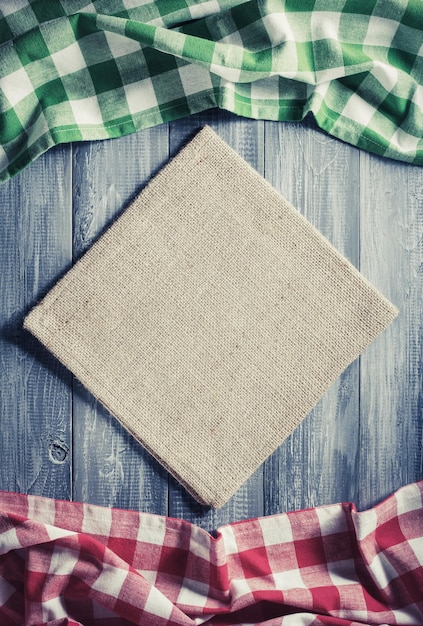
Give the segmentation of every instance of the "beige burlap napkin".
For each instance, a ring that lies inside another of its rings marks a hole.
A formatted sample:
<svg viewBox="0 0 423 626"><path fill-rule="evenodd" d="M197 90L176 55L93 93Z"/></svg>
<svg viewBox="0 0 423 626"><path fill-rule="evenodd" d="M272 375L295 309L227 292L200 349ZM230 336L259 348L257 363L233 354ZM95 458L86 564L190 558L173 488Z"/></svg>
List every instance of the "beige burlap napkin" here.
<svg viewBox="0 0 423 626"><path fill-rule="evenodd" d="M393 319L398 312L306 220L207 126L154 178L131 205L26 318L24 326L40 339L199 502L221 507L261 463L291 433L336 378Z"/></svg>

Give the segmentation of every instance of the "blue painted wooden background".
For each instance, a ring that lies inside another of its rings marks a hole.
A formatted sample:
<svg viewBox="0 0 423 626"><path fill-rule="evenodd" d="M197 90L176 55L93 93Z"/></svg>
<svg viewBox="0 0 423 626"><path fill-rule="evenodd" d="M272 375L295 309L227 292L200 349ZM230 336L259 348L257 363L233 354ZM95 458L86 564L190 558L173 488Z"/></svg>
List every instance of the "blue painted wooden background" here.
<svg viewBox="0 0 423 626"><path fill-rule="evenodd" d="M423 306L423 169L372 156L324 135L309 122L294 124L252 121L213 111L114 140L61 146L50 151L0 189L0 489L183 517L211 530L227 522L338 501L354 501L359 510L368 508L402 485L423 478L422 436L423 410L422 310ZM49 353L21 329L23 316L88 247L158 169L203 125L207 123L290 201L400 309L400 316L340 378L298 428L220 511L214 511L198 505L186 493Z"/></svg>

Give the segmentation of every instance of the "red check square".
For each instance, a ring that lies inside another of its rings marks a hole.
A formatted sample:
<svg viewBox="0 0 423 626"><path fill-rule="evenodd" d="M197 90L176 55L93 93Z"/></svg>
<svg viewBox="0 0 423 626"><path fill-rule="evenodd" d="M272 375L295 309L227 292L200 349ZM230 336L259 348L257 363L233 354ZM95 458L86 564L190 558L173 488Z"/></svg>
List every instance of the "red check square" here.
<svg viewBox="0 0 423 626"><path fill-rule="evenodd" d="M322 537L310 537L309 539L295 540L295 550L299 567L300 569L317 565L325 564L327 560L325 553L323 540Z"/></svg>

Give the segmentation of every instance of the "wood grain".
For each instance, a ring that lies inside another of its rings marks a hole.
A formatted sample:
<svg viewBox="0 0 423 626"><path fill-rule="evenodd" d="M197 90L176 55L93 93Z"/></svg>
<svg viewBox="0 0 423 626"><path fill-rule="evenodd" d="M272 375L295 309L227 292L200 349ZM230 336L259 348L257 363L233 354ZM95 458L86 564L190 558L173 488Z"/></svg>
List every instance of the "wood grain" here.
<svg viewBox="0 0 423 626"><path fill-rule="evenodd" d="M55 148L0 188L0 489L28 492L182 517L210 531L226 523L254 516L344 500L355 501L360 509L371 506L403 484L423 478L422 439L423 410L422 375L423 263L423 169L374 157L324 135L309 121L298 125L247 120L222 112L212 111L115 140ZM213 511L198 505L77 381L20 328L24 314L108 226L154 173L206 122L290 201L400 309L400 317L335 383L301 425L220 511Z"/></svg>
<svg viewBox="0 0 423 626"><path fill-rule="evenodd" d="M71 496L71 402L70 375L37 341L22 331L22 322L25 314L69 266L72 258L71 237L71 148L57 148L44 155L18 176L0 187L0 209L1 217L0 240L0 373L0 487L4 489L66 499Z"/></svg>
<svg viewBox="0 0 423 626"><path fill-rule="evenodd" d="M161 514L167 514L167 475L157 463L95 399L79 382L75 379L73 412L74 428L74 499L109 506L139 510ZM77 145L74 152L73 208L74 212L74 257L78 258L137 194L156 170L168 159L168 126L161 126L144 132L108 142L97 142Z"/></svg>
<svg viewBox="0 0 423 626"><path fill-rule="evenodd" d="M364 353L361 360L361 405L360 464L356 481L360 484L359 506L363 509L370 507L399 487L422 477L422 395L423 389L422 368L423 280L423 169L385 160L362 153L361 158L361 268L364 274L386 294L399 308L399 317Z"/></svg>
<svg viewBox="0 0 423 626"><path fill-rule="evenodd" d="M265 464L266 492L266 514L313 506L356 498L358 485L355 479L358 460L359 398L359 365L355 361L331 387L312 412ZM359 205L359 189L357 183L359 171L358 152L316 130L312 121L301 124L285 124L267 123L265 139L265 174L268 181L310 221L341 252L357 267L359 257L358 225Z"/></svg>

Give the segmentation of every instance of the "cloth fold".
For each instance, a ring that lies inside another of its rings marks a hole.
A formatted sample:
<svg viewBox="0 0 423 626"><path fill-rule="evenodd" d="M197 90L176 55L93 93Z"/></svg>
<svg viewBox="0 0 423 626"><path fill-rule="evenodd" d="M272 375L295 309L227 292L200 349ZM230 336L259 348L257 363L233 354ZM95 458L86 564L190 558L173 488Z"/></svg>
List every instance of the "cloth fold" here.
<svg viewBox="0 0 423 626"><path fill-rule="evenodd" d="M319 126L333 136L383 156L423 165L423 15L419 0L347 0L314 0L300 3L296 0L206 0L114 1L50 0L47 4L34 0L11 0L0 5L0 181L8 179L53 145L65 142L112 138L215 107L256 119L297 121L312 113Z"/></svg>
<svg viewBox="0 0 423 626"><path fill-rule="evenodd" d="M201 503L221 507L305 417L333 381L395 317L398 312L331 244L215 133L207 126L153 179L115 223L27 316L24 324Z"/></svg>
<svg viewBox="0 0 423 626"><path fill-rule="evenodd" d="M423 482L407 485L369 511L358 512L351 503L337 504L239 522L220 527L214 538L201 528L180 520L131 511L104 508L88 504L50 500L42 497L0 492L0 621L6 626L26 624L88 626L125 626L136 623L145 626L244 625L283 626L387 624L422 625L423 618Z"/></svg>

